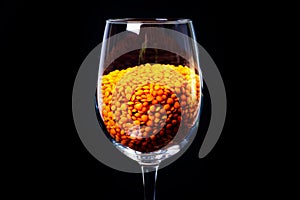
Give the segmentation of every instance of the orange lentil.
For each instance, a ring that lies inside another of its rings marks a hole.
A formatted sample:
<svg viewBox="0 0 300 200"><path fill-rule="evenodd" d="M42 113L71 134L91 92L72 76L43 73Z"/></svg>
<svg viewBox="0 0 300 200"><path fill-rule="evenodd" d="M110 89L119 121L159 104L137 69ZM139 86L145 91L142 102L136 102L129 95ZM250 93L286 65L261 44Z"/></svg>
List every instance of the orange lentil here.
<svg viewBox="0 0 300 200"><path fill-rule="evenodd" d="M147 115L143 115L142 114L141 119L143 122L147 122L148 118L148 116Z"/></svg>
<svg viewBox="0 0 300 200"><path fill-rule="evenodd" d="M177 102L175 102L174 106L176 109L180 107L180 104Z"/></svg>

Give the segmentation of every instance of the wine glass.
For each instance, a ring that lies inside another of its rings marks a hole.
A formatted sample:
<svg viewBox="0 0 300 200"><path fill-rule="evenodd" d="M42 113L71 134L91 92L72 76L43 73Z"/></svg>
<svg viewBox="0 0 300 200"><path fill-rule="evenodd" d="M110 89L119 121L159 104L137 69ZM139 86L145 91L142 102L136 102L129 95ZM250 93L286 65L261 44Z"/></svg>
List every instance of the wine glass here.
<svg viewBox="0 0 300 200"><path fill-rule="evenodd" d="M99 116L99 121L103 130L114 146L123 153L140 164L143 178L145 200L155 200L155 186L159 164L164 160L176 154L185 146L196 131L192 131L198 125L201 101L202 78L195 35L191 19L168 19L162 18L148 19L126 18L124 19L107 19L103 40L100 61L96 97L96 106Z"/></svg>

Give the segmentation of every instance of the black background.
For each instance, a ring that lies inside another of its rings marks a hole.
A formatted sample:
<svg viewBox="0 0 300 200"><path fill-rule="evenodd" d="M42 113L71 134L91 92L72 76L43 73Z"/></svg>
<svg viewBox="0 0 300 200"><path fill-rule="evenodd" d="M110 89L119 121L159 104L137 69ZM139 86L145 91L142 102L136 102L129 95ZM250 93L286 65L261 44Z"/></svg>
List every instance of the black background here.
<svg viewBox="0 0 300 200"><path fill-rule="evenodd" d="M71 105L73 84L78 70L83 60L93 48L101 42L106 19L129 17L167 17L190 18L193 22L198 42L206 49L217 65L223 78L227 94L228 108L225 126L218 142L210 154L201 160L197 157L204 135L198 134L192 145L181 158L169 166L159 171L158 180L158 199L213 199L220 195L224 198L243 199L243 196L254 197L267 189L263 185L270 180L269 170L257 158L259 145L252 142L258 137L256 125L260 124L259 115L254 122L256 108L249 100L253 91L248 81L249 73L253 70L245 56L248 52L245 48L250 44L249 35L244 35L248 30L242 24L251 25L249 21L238 19L243 11L236 12L229 4L207 3L200 1L198 5L191 1L144 1L132 2L126 1L118 2L114 1L100 2L96 1L60 2L47 2L33 3L9 1L3 3L1 38L2 47L6 51L2 55L13 74L14 79L18 78L18 96L22 96L22 116L18 126L25 134L19 134L18 141L25 146L17 154L16 178L10 179L13 185L17 182L22 194L40 198L44 196L72 198L79 197L86 199L142 199L143 191L141 174L133 174L116 171L100 163L89 154L79 139L73 122ZM209 122L209 100L207 90L205 90L204 108L199 130L206 130ZM23 139L30 140L24 144ZM15 112L21 112L18 107Z"/></svg>

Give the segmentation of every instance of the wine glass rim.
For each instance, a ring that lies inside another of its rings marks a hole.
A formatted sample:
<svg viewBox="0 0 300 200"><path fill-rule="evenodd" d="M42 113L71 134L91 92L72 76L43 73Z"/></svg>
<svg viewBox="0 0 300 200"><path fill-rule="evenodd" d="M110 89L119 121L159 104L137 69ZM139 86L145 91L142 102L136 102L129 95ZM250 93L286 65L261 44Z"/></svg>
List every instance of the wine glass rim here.
<svg viewBox="0 0 300 200"><path fill-rule="evenodd" d="M116 19L111 19L105 20L108 22L106 23L115 24L124 24L133 23L150 24L183 24L190 23L191 21L191 19L183 18L120 18Z"/></svg>

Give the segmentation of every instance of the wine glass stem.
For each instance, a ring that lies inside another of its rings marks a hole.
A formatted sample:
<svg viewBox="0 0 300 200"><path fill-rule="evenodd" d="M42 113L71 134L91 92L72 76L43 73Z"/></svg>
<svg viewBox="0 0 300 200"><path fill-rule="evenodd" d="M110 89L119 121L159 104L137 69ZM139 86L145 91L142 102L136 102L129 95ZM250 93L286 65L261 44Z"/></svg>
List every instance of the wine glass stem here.
<svg viewBox="0 0 300 200"><path fill-rule="evenodd" d="M159 165L157 164L153 165L141 165L143 179L144 191L144 200L155 200L156 198L156 187L157 173Z"/></svg>

